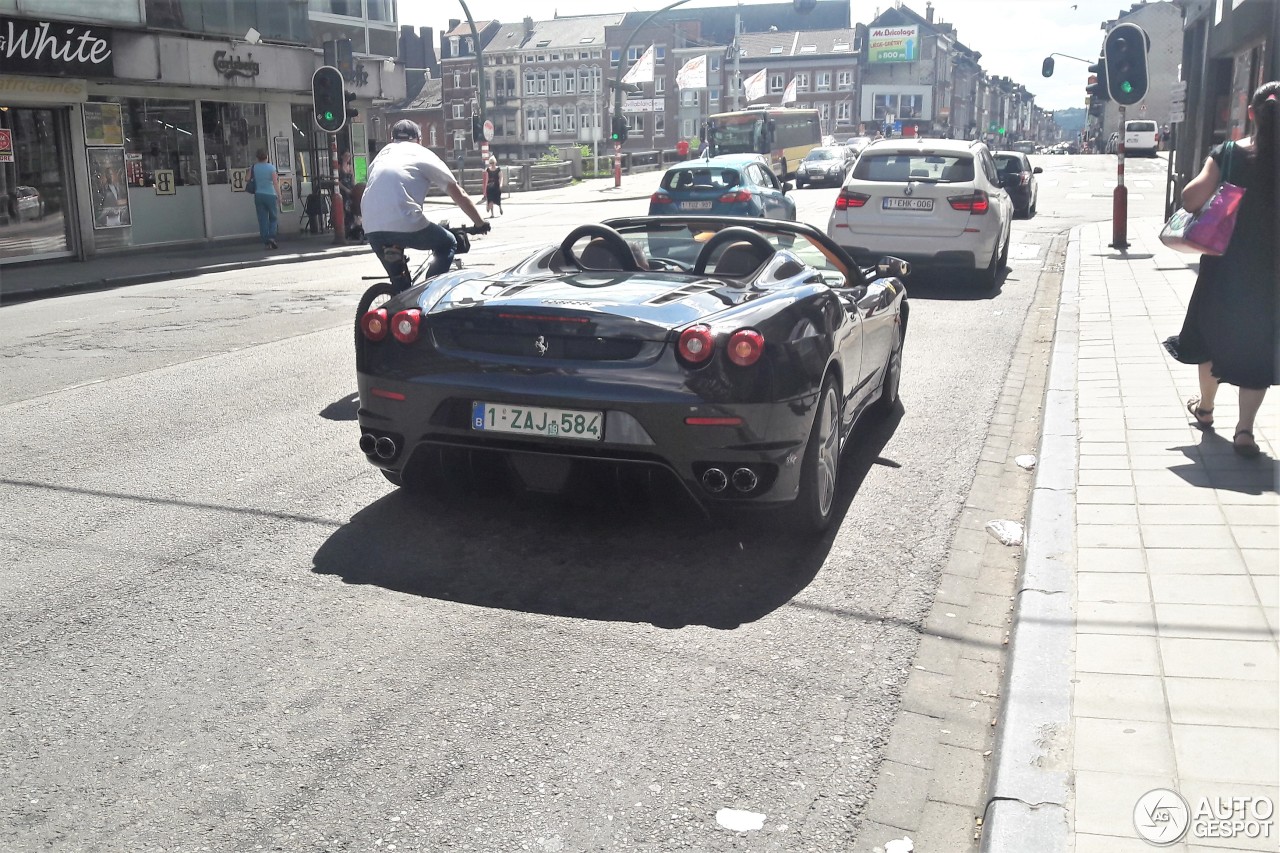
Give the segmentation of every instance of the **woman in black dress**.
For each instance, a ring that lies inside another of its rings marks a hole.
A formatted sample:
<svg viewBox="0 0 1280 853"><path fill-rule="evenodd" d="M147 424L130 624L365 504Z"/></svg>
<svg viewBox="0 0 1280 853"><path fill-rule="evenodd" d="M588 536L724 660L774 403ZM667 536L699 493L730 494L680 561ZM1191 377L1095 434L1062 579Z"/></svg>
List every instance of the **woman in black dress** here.
<svg viewBox="0 0 1280 853"><path fill-rule="evenodd" d="M1257 456L1260 451L1253 434L1254 421L1268 387L1277 383L1277 291L1280 287L1276 266L1277 168L1280 164L1277 146L1280 141L1280 80L1263 84L1252 97L1248 112L1255 129L1253 137L1213 147L1201 173L1184 187L1181 199L1184 208L1193 212L1206 204L1223 180L1246 188L1229 246L1222 256L1202 256L1198 276L1181 333L1165 344L1181 363L1198 364L1200 396L1189 401L1188 409L1201 429L1212 429L1214 401L1219 381L1240 387L1239 419L1233 437L1233 448L1243 456Z"/></svg>
<svg viewBox="0 0 1280 853"><path fill-rule="evenodd" d="M502 212L502 173L495 157L490 156L483 174L483 193L486 204L487 213L491 216L496 205L500 216Z"/></svg>

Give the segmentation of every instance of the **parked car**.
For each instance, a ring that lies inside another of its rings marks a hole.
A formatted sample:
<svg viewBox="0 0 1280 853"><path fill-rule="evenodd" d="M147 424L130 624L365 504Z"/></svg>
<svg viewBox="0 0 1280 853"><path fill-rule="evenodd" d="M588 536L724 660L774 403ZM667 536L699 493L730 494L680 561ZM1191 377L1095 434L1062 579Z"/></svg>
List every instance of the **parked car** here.
<svg viewBox="0 0 1280 853"><path fill-rule="evenodd" d="M45 203L39 191L33 187L19 184L15 189L12 212L14 219L18 221L38 219L43 218L45 214Z"/></svg>
<svg viewBox="0 0 1280 853"><path fill-rule="evenodd" d="M868 136L857 136L847 138L843 144L853 150L855 154L860 154L863 149L871 143L872 139Z"/></svg>
<svg viewBox="0 0 1280 853"><path fill-rule="evenodd" d="M552 492L574 487L595 469L624 484L669 481L707 509L791 508L796 526L819 532L832 521L842 451L862 414L895 408L909 311L902 283L910 265L889 257L865 271L819 230L808 224L740 217L678 215L619 219L582 225L503 272L469 268L430 278L357 317L356 350L361 452L393 484L411 490L442 484L441 470L456 471L455 481L495 467L529 489Z"/></svg>
<svg viewBox="0 0 1280 853"><path fill-rule="evenodd" d="M662 176L659 189L651 195L649 209L649 215L688 214L708 214L722 216L750 216L784 220L796 220L796 204L787 194L792 188L791 183L781 183L759 156L752 154L728 154L698 160L684 161L669 168Z"/></svg>
<svg viewBox="0 0 1280 853"><path fill-rule="evenodd" d="M1000 151L993 154L1000 180L1001 185L1009 195L1013 205L1015 216L1033 217L1037 211L1038 193L1038 182L1035 176L1044 172L1041 167L1031 165L1026 154L1014 151Z"/></svg>
<svg viewBox="0 0 1280 853"><path fill-rule="evenodd" d="M850 150L842 146L835 145L812 149L797 166L795 174L795 183L798 189L810 184L819 184L838 185L842 184L853 164L854 156Z"/></svg>
<svg viewBox="0 0 1280 853"><path fill-rule="evenodd" d="M870 262L880 255L893 255L939 268L967 271L983 286L995 287L1008 256L1014 207L1000 180L994 160L983 142L928 138L876 140L864 150L836 200L828 222L827 234L860 262Z"/></svg>

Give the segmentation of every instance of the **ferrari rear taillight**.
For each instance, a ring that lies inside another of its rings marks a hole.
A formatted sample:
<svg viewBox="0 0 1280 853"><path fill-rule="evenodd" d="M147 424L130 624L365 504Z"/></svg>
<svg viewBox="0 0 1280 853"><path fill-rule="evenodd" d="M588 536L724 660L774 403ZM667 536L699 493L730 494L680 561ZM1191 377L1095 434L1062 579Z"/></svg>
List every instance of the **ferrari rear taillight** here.
<svg viewBox="0 0 1280 853"><path fill-rule="evenodd" d="M723 194L718 200L722 203L736 203L749 202L752 197L750 192L746 190L738 190L730 193Z"/></svg>
<svg viewBox="0 0 1280 853"><path fill-rule="evenodd" d="M406 344L412 343L418 338L421 314L418 309L409 309L398 312L391 321L392 335L400 342Z"/></svg>
<svg viewBox="0 0 1280 853"><path fill-rule="evenodd" d="M741 366L750 366L758 361L763 351L764 339L760 333L751 329L740 329L730 336L727 347L727 355L734 364Z"/></svg>
<svg viewBox="0 0 1280 853"><path fill-rule="evenodd" d="M386 337L389 327L387 312L384 308L378 308L369 311L362 317L360 325L363 334L368 340L376 342L382 340Z"/></svg>
<svg viewBox="0 0 1280 853"><path fill-rule="evenodd" d="M657 191L651 195L650 200L651 204L669 204L673 202L673 199L667 194L661 191Z"/></svg>
<svg viewBox="0 0 1280 853"><path fill-rule="evenodd" d="M989 209L989 198L986 192L981 190L975 190L973 193L961 196L948 197L948 201L952 208L956 210L968 211L973 214L986 214Z"/></svg>
<svg viewBox="0 0 1280 853"><path fill-rule="evenodd" d="M685 330L680 336L677 349L680 356L685 360L693 364L702 364L712 357L714 349L714 338L710 328L705 325L696 325Z"/></svg>
<svg viewBox="0 0 1280 853"><path fill-rule="evenodd" d="M835 202L835 210L845 210L849 208L860 208L864 206L871 196L854 192L847 189L842 189Z"/></svg>

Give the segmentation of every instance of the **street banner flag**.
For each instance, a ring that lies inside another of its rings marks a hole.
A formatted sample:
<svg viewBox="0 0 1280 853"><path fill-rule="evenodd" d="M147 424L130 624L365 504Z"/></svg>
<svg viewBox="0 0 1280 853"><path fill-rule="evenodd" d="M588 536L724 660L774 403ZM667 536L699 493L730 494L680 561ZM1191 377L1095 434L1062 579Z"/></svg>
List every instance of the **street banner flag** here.
<svg viewBox="0 0 1280 853"><path fill-rule="evenodd" d="M784 104L796 102L797 98L797 78L793 77L787 85L783 94L781 103Z"/></svg>
<svg viewBox="0 0 1280 853"><path fill-rule="evenodd" d="M759 100L765 96L767 83L766 78L766 69L761 70L747 78L743 82L745 99L749 102Z"/></svg>
<svg viewBox="0 0 1280 853"><path fill-rule="evenodd" d="M692 58L683 65L676 75L676 86L682 90L687 88L698 89L707 87L707 55L703 54Z"/></svg>
<svg viewBox="0 0 1280 853"><path fill-rule="evenodd" d="M654 51L655 47L652 44L628 71L622 79L621 83L636 84L654 81L654 68L655 64Z"/></svg>

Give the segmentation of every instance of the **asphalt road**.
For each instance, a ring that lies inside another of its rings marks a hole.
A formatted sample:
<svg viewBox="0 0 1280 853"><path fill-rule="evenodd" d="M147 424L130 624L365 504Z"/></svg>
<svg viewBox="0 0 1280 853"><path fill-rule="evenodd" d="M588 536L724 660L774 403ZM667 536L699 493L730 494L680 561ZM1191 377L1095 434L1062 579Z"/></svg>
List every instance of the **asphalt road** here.
<svg viewBox="0 0 1280 853"><path fill-rule="evenodd" d="M0 491L7 512L0 552L0 849L7 851L296 850L855 850L860 816L1008 365L1042 269L1060 262L1067 228L1109 215L1108 157L1045 157L1039 217L1016 223L1011 268L997 293L956 292L941 281L913 283L900 419L864 424L844 462L839 529L812 543L760 519L710 528L681 503L609 492L557 499L480 491L448 501L416 501L394 491L357 451L350 320L363 275L379 270L373 256L223 274L10 306L0 311L0 451L6 461ZM646 202L546 203L516 195L468 260L499 265L579 222L644 211ZM1134 210L1160 210L1164 160L1130 163ZM836 190L801 190L800 215L823 227ZM720 808L763 813L763 829L739 834L716 823Z"/></svg>

